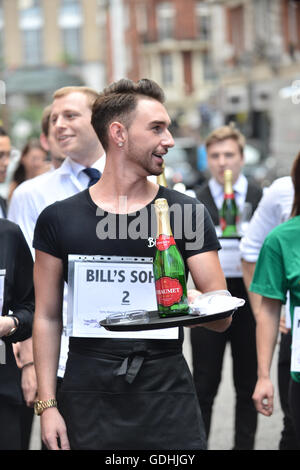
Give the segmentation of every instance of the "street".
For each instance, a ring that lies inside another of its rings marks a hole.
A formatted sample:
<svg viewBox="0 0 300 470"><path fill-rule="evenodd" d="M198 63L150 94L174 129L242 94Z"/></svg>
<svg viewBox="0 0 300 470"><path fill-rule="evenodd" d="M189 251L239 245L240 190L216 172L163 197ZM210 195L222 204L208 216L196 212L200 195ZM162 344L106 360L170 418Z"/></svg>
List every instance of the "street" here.
<svg viewBox="0 0 300 470"><path fill-rule="evenodd" d="M230 450L233 445L234 407L235 392L232 381L230 348L227 347L225 355L222 380L216 400L214 408L212 423L211 436L209 440L209 450ZM275 388L275 411L271 417L259 416L255 450L277 450L282 426L282 414L279 402L277 384L277 376L276 371L278 348L277 346L274 356L272 370L272 377ZM35 450L40 450L40 441L39 418L35 417L30 449ZM189 329L185 328L184 354L189 365L191 368L191 361L189 337Z"/></svg>

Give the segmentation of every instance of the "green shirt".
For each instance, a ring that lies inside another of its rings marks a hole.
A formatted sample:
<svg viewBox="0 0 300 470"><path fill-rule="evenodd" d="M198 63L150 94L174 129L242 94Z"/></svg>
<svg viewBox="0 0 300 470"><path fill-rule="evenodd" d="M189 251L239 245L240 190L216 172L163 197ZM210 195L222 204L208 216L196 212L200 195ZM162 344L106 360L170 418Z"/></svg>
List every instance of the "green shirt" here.
<svg viewBox="0 0 300 470"><path fill-rule="evenodd" d="M279 300L285 304L288 290L290 294L290 303L291 325L293 325L294 308L300 305L300 216L297 216L281 224L271 231L266 238L261 250L256 266L254 276L250 287L250 291L255 292L265 297ZM291 372L291 376L295 381L300 382L300 373Z"/></svg>

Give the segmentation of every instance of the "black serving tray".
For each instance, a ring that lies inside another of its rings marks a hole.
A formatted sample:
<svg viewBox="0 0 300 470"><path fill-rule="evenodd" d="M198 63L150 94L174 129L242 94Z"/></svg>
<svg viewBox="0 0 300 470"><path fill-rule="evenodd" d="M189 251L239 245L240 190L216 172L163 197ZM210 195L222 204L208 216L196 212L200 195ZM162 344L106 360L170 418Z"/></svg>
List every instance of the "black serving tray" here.
<svg viewBox="0 0 300 470"><path fill-rule="evenodd" d="M208 315L191 314L171 317L164 318L160 318L158 311L149 311L149 322L145 323L137 323L133 322L114 324L107 324L106 319L101 321L100 320L100 325L106 329L110 331L135 331L148 330L159 329L182 326L190 326L214 321L218 320L223 319L230 316L234 313L236 309Z"/></svg>
<svg viewBox="0 0 300 470"><path fill-rule="evenodd" d="M222 236L218 236L218 239L221 240L236 239L241 240L242 236L240 235L229 236L227 237L220 235Z"/></svg>

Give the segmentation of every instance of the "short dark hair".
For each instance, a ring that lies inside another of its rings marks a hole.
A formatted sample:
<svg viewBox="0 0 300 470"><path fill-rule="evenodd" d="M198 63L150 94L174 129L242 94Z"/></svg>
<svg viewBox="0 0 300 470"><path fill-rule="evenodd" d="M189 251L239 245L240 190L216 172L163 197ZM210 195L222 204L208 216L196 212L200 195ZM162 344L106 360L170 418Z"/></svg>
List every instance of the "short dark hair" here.
<svg viewBox="0 0 300 470"><path fill-rule="evenodd" d="M9 137L8 136L8 135L5 129L1 126L0 127L0 136L4 137L5 136Z"/></svg>
<svg viewBox="0 0 300 470"><path fill-rule="evenodd" d="M163 104L165 100L164 92L158 84L152 80L144 78L136 82L129 79L122 79L105 88L96 100L93 106L92 111L91 123L105 151L108 149L108 136L107 132L109 124L117 119L128 129L132 123L133 117L133 113L136 108L139 99L144 98L153 99L158 101Z"/></svg>

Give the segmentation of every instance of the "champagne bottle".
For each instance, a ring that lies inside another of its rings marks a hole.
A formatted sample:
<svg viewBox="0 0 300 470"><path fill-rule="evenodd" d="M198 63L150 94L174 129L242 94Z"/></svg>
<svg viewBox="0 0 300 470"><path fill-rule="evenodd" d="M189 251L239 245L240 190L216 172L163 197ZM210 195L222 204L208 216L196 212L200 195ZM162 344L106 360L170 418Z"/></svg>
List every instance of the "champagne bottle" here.
<svg viewBox="0 0 300 470"><path fill-rule="evenodd" d="M175 242L170 225L169 212L168 204L166 199L160 198L155 201L155 208L157 219L157 228L156 251L154 262L154 270L155 286L159 313L160 317L167 317L188 314L189 307L188 304L184 262Z"/></svg>
<svg viewBox="0 0 300 470"><path fill-rule="evenodd" d="M166 179L164 169L165 169L165 165L163 162L163 172L159 175L158 175L156 179L157 183L158 184L165 187L168 187Z"/></svg>
<svg viewBox="0 0 300 470"><path fill-rule="evenodd" d="M222 232L222 237L228 237L237 235L237 230L236 226L238 219L238 211L234 195L232 183L232 171L228 169L224 171L224 199L222 207L220 211L220 224Z"/></svg>

